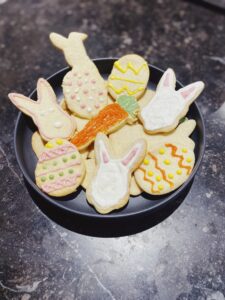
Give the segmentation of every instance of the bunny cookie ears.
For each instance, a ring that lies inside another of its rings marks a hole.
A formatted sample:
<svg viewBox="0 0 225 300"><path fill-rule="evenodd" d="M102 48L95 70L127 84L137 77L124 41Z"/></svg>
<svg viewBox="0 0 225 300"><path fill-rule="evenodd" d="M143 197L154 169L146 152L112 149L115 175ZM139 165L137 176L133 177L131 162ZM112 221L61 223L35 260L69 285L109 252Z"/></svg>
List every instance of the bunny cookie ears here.
<svg viewBox="0 0 225 300"><path fill-rule="evenodd" d="M163 75L158 84L155 96L153 98L141 111L139 117L141 120L146 131L146 132L150 133L167 132L173 130L178 124L180 119L185 116L188 110L190 105L200 94L204 88L204 83L200 81L193 83L177 91L175 90L176 80L175 74L173 70L169 68Z"/></svg>
<svg viewBox="0 0 225 300"><path fill-rule="evenodd" d="M64 111L62 109L57 102L55 93L50 85L47 81L43 79L39 79L37 85L37 89L38 101L33 101L21 94L11 93L8 95L13 104L19 109L26 114L31 117L38 128L41 136L46 142L54 138L62 138L69 139L73 135L76 128L75 120Z"/></svg>
<svg viewBox="0 0 225 300"><path fill-rule="evenodd" d="M103 134L98 134L98 135L95 141L95 154L97 166L95 175L87 188L86 194L88 202L94 206L98 212L105 214L111 211L125 206L129 198L129 189L131 177L131 173L136 169L143 159L146 152L146 143L144 139L138 139L124 156L117 158L113 157L107 137Z"/></svg>

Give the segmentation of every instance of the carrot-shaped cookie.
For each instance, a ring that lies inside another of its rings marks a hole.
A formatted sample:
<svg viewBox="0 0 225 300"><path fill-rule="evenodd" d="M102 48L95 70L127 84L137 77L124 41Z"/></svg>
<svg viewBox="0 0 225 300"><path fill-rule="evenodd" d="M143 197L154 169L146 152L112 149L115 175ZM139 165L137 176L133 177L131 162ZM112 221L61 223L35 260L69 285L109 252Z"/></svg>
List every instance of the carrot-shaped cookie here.
<svg viewBox="0 0 225 300"><path fill-rule="evenodd" d="M76 134L74 138L70 141L80 150L85 148L93 142L98 133L108 134L115 131L121 127L126 123L130 123L135 120L139 107L136 100L133 96L128 96L124 95L119 97L115 103L108 105L100 111L98 115L88 122L82 130Z"/></svg>

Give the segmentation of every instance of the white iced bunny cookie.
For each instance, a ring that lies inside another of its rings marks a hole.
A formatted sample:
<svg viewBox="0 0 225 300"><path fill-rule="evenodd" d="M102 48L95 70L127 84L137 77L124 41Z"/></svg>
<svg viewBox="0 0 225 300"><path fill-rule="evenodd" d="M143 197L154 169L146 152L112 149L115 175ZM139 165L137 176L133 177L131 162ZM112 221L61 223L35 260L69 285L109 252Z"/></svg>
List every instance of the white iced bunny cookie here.
<svg viewBox="0 0 225 300"><path fill-rule="evenodd" d="M122 57L114 63L112 71L108 79L108 89L111 96L115 99L121 95L126 95L133 96L138 100L144 92L148 83L149 77L149 68L147 63L141 56L134 54L130 54Z"/></svg>
<svg viewBox="0 0 225 300"><path fill-rule="evenodd" d="M190 175L194 166L195 160L194 148L195 146L194 141L188 137L193 131L196 125L195 120L189 120L179 125L177 129L174 132L167 135L152 135L156 139L152 139L148 146L148 150L142 164L138 168L135 172L135 178L139 186L146 192L153 195L160 195L168 193L176 189L186 181Z"/></svg>
<svg viewBox="0 0 225 300"><path fill-rule="evenodd" d="M43 79L39 79L37 83L37 91L38 99L37 101L33 101L21 94L11 93L8 95L13 104L20 110L32 118L38 129L42 138L46 141L48 141L54 138L61 138L68 139L73 136L76 126L75 120L66 113L60 106L57 102L56 96L52 88L48 82Z"/></svg>
<svg viewBox="0 0 225 300"><path fill-rule="evenodd" d="M93 205L98 212L102 214L105 214L122 207L127 204L129 197L129 189L131 177L131 173L136 169L143 159L146 152L146 142L142 139L138 139L133 145L127 153L127 154L119 158L114 157L107 138L106 135L99 133L95 141L95 155L97 166L96 171L94 176L87 186L86 194L88 202Z"/></svg>
<svg viewBox="0 0 225 300"><path fill-rule="evenodd" d="M64 52L65 58L68 63L72 68L64 77L62 85L66 103L70 111L79 116L86 119L90 119L98 113L108 103L108 99L106 85L97 68L87 54L83 42L87 37L87 35L82 33L71 32L67 38L55 33L50 33L50 39L53 44Z"/></svg>
<svg viewBox="0 0 225 300"><path fill-rule="evenodd" d="M176 82L175 72L171 69L167 69L160 80L157 88L156 93L146 106L140 111L139 117L143 124L145 131L149 133L167 132L173 130L177 126L180 119L185 116L188 111L190 104L199 96L202 91L204 87L204 83L200 81L193 83L177 91L175 90Z"/></svg>

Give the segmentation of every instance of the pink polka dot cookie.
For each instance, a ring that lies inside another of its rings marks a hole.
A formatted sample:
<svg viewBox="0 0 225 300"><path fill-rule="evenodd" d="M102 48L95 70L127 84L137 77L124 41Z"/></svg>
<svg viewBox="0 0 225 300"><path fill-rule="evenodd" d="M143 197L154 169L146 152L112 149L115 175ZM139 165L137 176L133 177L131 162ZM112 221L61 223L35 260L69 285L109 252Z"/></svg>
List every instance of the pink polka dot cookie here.
<svg viewBox="0 0 225 300"><path fill-rule="evenodd" d="M62 86L68 108L74 113L79 116L88 119L90 119L98 114L99 111L106 106L108 100L104 81L95 74L97 70L88 68L88 71L77 65L76 70L74 69L66 74L64 78Z"/></svg>
<svg viewBox="0 0 225 300"><path fill-rule="evenodd" d="M98 114L99 111L107 105L108 101L106 85L97 68L90 58L88 56L84 47L83 42L87 37L87 35L82 33L72 32L67 38L55 33L50 33L50 39L55 46L63 51L67 62L73 68L64 77L62 85L66 103L70 111L81 118L90 119Z"/></svg>

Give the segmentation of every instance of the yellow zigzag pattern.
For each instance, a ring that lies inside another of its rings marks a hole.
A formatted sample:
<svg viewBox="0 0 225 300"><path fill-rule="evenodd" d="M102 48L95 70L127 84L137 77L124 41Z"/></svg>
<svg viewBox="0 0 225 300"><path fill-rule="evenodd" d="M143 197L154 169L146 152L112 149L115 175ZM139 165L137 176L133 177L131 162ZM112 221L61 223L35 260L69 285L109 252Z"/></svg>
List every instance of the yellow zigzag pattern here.
<svg viewBox="0 0 225 300"><path fill-rule="evenodd" d="M142 69L147 67L147 64L145 63L143 63L140 67L136 69L132 64L133 63L129 62L128 63L126 67L127 68L124 68L120 65L118 61L117 60L114 64L114 67L118 69L120 72L125 73L128 71L129 68L135 75L138 75Z"/></svg>
<svg viewBox="0 0 225 300"><path fill-rule="evenodd" d="M129 94L127 95L133 95L137 93L139 91L145 90L144 89L144 87L140 87L135 90L131 91L127 86L123 86L123 87L119 89L115 88L112 84L108 84L108 87L114 90L115 93L118 94L123 93L121 92L125 91Z"/></svg>

